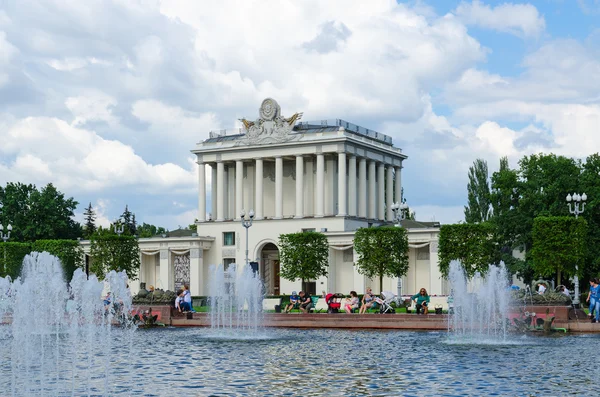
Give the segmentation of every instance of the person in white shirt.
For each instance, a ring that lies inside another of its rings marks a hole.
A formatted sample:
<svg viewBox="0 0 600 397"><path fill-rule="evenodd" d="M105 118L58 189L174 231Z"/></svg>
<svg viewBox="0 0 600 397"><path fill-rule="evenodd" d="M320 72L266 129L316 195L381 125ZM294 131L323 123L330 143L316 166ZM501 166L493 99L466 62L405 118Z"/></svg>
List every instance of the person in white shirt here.
<svg viewBox="0 0 600 397"><path fill-rule="evenodd" d="M538 294L544 294L544 293L546 290L546 286L544 284L540 283L538 283Z"/></svg>
<svg viewBox="0 0 600 397"><path fill-rule="evenodd" d="M183 297L182 299L183 291L181 290L179 290L177 296L175 300L175 307L178 312L182 312L182 307Z"/></svg>

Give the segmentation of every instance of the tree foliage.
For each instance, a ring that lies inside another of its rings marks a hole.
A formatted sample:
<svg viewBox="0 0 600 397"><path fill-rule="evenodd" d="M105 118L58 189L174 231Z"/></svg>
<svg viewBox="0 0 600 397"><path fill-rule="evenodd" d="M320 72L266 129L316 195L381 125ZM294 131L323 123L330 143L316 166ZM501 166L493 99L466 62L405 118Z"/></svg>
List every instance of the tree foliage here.
<svg viewBox="0 0 600 397"><path fill-rule="evenodd" d="M69 282L76 268L83 266L83 250L78 241L74 240L36 240L38 241L25 243L13 242L0 243L0 277L10 276L13 279L21 275L22 265L25 256L32 252L47 252L59 258L63 268L64 277Z"/></svg>
<svg viewBox="0 0 600 397"><path fill-rule="evenodd" d="M12 224L13 228L11 235L11 240L21 242L42 239L74 239L83 235L81 225L74 220L74 211L79 203L72 198L67 198L50 183L39 191L33 184L7 183L6 187L0 187L0 202L1 206L0 223L4 225Z"/></svg>
<svg viewBox="0 0 600 397"><path fill-rule="evenodd" d="M540 275L532 257L534 219L539 217L560 216L570 216L566 201L567 194L577 192L581 194L585 192L588 198L584 213L579 216L587 221L588 229L586 240L588 247L585 260L580 270L583 277L596 277L600 271L600 156L596 154L591 155L583 162L566 157L553 154L537 154L523 157L515 169L511 169L506 158L500 159L500 169L492 175L490 199L492 209L489 221L494 227L497 242L495 255L505 261L509 270L523 278L526 283ZM516 248L526 253L524 260L513 258L512 253ZM439 253L443 261L443 253Z"/></svg>
<svg viewBox="0 0 600 397"><path fill-rule="evenodd" d="M279 237L280 276L285 279L292 281L302 279L302 288L305 289L305 283L310 280L314 280L322 276L326 276L327 272L329 253L329 246L327 238L324 234L316 232L300 232L302 233L282 234Z"/></svg>
<svg viewBox="0 0 600 397"><path fill-rule="evenodd" d="M137 237L126 235L117 235L108 231L95 233L91 238L90 257L91 255L90 271L96 274L99 279L103 279L110 270L121 271L125 271L129 279L136 279L140 265L140 252Z"/></svg>
<svg viewBox="0 0 600 397"><path fill-rule="evenodd" d="M533 243L531 254L533 268L536 273L543 277L557 276L558 284L560 282L562 275L573 276L577 273L577 269L583 267L586 257L587 223L584 219L571 217L538 217L534 220L533 231Z"/></svg>
<svg viewBox="0 0 600 397"><path fill-rule="evenodd" d="M478 223L487 221L490 214L490 207L491 203L490 198L490 189L488 177L488 166L486 161L478 158L469 169L469 181L467 186L468 196L468 206L464 207L465 221L468 223Z"/></svg>
<svg viewBox="0 0 600 397"><path fill-rule="evenodd" d="M20 275L24 257L31 252L31 243L9 242L0 242L0 277L4 277L8 276L14 280Z"/></svg>
<svg viewBox="0 0 600 397"><path fill-rule="evenodd" d="M139 237L142 238L147 238L156 236L167 232L167 230L163 227L158 227L154 225L143 223L143 224L137 227L137 232Z"/></svg>
<svg viewBox="0 0 600 397"><path fill-rule="evenodd" d="M398 227L378 227L376 228L360 228L355 232L354 241L354 247L359 257L356 265L360 273L370 278L379 277L379 286L381 291L383 284L383 277L402 277L407 273L409 265L408 260L408 239L406 229Z"/></svg>
<svg viewBox="0 0 600 397"><path fill-rule="evenodd" d="M97 228L95 222L96 218L96 214L92 206L91 201L88 206L84 211L84 215L83 238L88 239L96 232Z"/></svg>
<svg viewBox="0 0 600 397"><path fill-rule="evenodd" d="M581 216L587 221L588 228L587 243L588 249L586 259L586 275L597 277L600 272L600 154L591 154L582 166L582 171L580 175L580 191L586 193L588 198L584 212Z"/></svg>
<svg viewBox="0 0 600 397"><path fill-rule="evenodd" d="M465 274L470 278L477 272L483 273L487 272L489 265L499 263L499 255L495 232L495 227L489 223L482 223L478 224L464 224L442 225L440 231L438 252L440 261L439 266L440 271L444 276L448 275L451 260L457 260L461 262L465 270Z"/></svg>
<svg viewBox="0 0 600 397"><path fill-rule="evenodd" d="M127 235L133 236L137 234L137 224L135 214L128 210L128 206L127 204L121 216L117 226L124 225L124 234Z"/></svg>

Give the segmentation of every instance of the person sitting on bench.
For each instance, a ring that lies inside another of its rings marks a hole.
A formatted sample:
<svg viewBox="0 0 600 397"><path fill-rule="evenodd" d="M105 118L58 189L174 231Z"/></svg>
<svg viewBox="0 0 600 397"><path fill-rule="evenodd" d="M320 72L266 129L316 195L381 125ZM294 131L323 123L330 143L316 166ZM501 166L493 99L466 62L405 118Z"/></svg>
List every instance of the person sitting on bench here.
<svg viewBox="0 0 600 397"><path fill-rule="evenodd" d="M292 293L290 297L290 303L285 307L284 312L284 313L288 313L292 310L298 308L300 303L300 299L296 292L297 291L292 291Z"/></svg>
<svg viewBox="0 0 600 397"><path fill-rule="evenodd" d="M421 288L419 293L412 296L411 300L415 301L416 307L416 314L421 314L422 311L423 313L424 314L428 314L428 307L430 300L430 298L425 288Z"/></svg>
<svg viewBox="0 0 600 397"><path fill-rule="evenodd" d="M309 313L313 306L312 300L310 294L303 292L305 291L300 291L299 295L300 299L300 309L304 314Z"/></svg>
<svg viewBox="0 0 600 397"><path fill-rule="evenodd" d="M363 296L362 300L362 304L359 311L359 314L365 314L368 309L373 307L377 305L374 298L375 298L372 292L372 288L367 288L366 292Z"/></svg>

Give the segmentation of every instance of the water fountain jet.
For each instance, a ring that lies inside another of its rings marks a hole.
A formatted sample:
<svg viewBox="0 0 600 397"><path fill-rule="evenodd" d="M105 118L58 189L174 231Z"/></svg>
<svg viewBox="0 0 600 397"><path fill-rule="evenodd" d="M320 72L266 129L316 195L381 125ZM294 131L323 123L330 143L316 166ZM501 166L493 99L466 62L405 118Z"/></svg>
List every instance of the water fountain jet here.
<svg viewBox="0 0 600 397"><path fill-rule="evenodd" d="M263 285L260 279L250 266L230 264L226 270L223 265L211 265L209 280L209 298L211 330L223 337L237 339L255 338L261 336L263 330L262 325L262 313Z"/></svg>
<svg viewBox="0 0 600 397"><path fill-rule="evenodd" d="M110 272L104 282L92 275L88 278L80 268L76 270L69 285L65 282L60 260L46 252L40 253L35 252L24 257L22 276L14 280L0 278L0 319L4 324L1 338L5 340L8 359L4 364L3 376L0 380L0 390L12 396L49 395L97 395L106 396L115 394L113 380L116 376L112 360L115 350L122 350L124 346L131 346L134 328L123 315L131 311L131 301L125 273ZM110 305L105 305L101 298L104 289L110 290L113 297ZM117 319L120 327L116 330Z"/></svg>
<svg viewBox="0 0 600 397"><path fill-rule="evenodd" d="M478 273L469 281L466 276L462 264L457 261L452 261L450 265L449 278L451 284L453 301L453 313L449 315L449 330L452 340L461 343L501 343L506 341L508 326L507 322L510 297L508 286L508 275L503 263L498 266L490 266L488 272L483 276Z"/></svg>

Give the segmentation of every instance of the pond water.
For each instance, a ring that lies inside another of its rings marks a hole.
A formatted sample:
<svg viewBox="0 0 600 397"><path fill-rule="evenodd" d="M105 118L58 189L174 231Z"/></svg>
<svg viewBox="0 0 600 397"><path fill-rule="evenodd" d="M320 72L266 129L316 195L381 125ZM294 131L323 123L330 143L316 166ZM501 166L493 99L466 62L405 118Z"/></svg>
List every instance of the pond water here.
<svg viewBox="0 0 600 397"><path fill-rule="evenodd" d="M128 332L114 331L109 372L103 371L87 379L85 389L80 383L81 374L73 372L72 357L62 357L54 363L65 370L45 382L46 390L35 391L36 378L28 384L29 391L25 393L22 385L12 384L10 343L0 343L0 391L7 396L45 395L218 396L539 396L590 395L596 388L598 357L589 346L598 346L600 335L570 335L552 336L532 335L512 337L500 344L465 344L450 342L445 332L368 331L281 329L267 329L261 336L250 339L228 339L205 328L161 328L135 331L132 343Z"/></svg>

